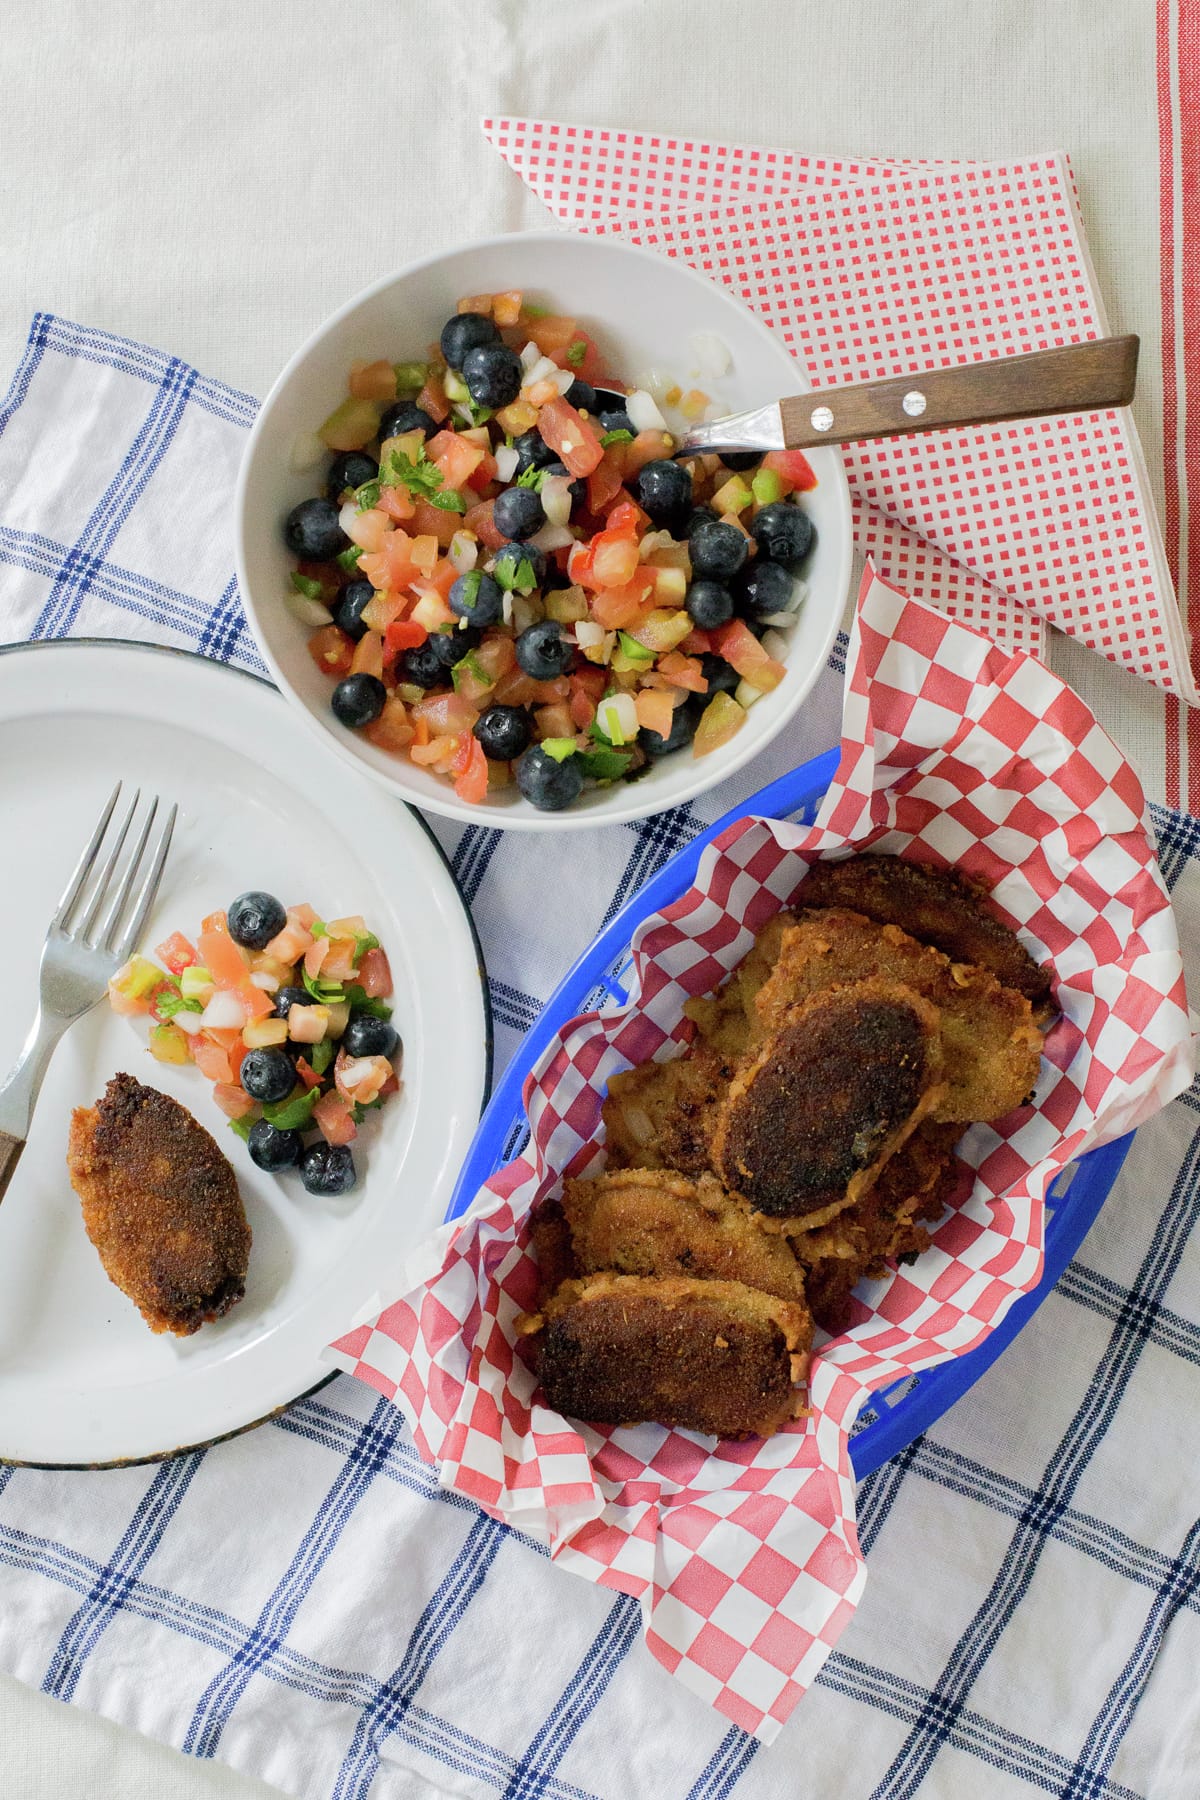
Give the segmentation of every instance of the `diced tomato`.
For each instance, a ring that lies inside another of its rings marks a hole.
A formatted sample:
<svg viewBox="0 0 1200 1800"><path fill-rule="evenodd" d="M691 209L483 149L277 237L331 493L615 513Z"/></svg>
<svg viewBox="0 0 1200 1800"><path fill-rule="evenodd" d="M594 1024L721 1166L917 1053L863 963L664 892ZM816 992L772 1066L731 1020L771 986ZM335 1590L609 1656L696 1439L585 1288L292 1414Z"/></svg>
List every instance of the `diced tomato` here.
<svg viewBox="0 0 1200 1800"><path fill-rule="evenodd" d="M395 521L384 511L376 506L358 514L349 523L348 534L353 542L368 554L376 554L385 546L387 538L395 529Z"/></svg>
<svg viewBox="0 0 1200 1800"><path fill-rule="evenodd" d="M623 459L625 474L627 480L639 471L647 462L669 458L673 452L673 443L668 435L659 430L647 430L637 434L632 443L625 446Z"/></svg>
<svg viewBox="0 0 1200 1800"><path fill-rule="evenodd" d="M444 734L432 735L426 743L414 741L409 750L410 760L418 766L431 768L437 773L448 774L458 750L460 734L452 735Z"/></svg>
<svg viewBox="0 0 1200 1800"><path fill-rule="evenodd" d="M577 541L569 551L567 561L567 572L572 583L588 587L594 587L593 570L595 552L593 541Z"/></svg>
<svg viewBox="0 0 1200 1800"><path fill-rule="evenodd" d="M481 462L475 471L467 478L466 486L477 493L483 493L497 476L497 464L490 452L485 452Z"/></svg>
<svg viewBox="0 0 1200 1800"><path fill-rule="evenodd" d="M448 597L450 590L458 576L458 571L448 559L443 557L438 560L428 579L434 589L444 597Z"/></svg>
<svg viewBox="0 0 1200 1800"><path fill-rule="evenodd" d="M247 1023L270 1016L274 1009L274 999L247 979L244 983L235 990L238 999L242 1006Z"/></svg>
<svg viewBox="0 0 1200 1800"><path fill-rule="evenodd" d="M622 475L613 458L611 450L605 450L601 461L588 477L587 502L589 510L595 514L601 514L615 499L622 487Z"/></svg>
<svg viewBox="0 0 1200 1800"><path fill-rule="evenodd" d="M646 648L658 654L668 653L676 648L690 632L690 620L686 612L681 609L674 610L655 607L632 629L632 635Z"/></svg>
<svg viewBox="0 0 1200 1800"><path fill-rule="evenodd" d="M569 714L573 730L584 730L591 724L596 712L596 702L581 688L574 688L569 701Z"/></svg>
<svg viewBox="0 0 1200 1800"><path fill-rule="evenodd" d="M175 931L155 949L154 954L173 974L179 975L186 968L195 964L198 959L194 947L179 931Z"/></svg>
<svg viewBox="0 0 1200 1800"><path fill-rule="evenodd" d="M607 630L629 628L638 624L653 607L655 586L653 572L640 568L634 578L622 587L609 589L595 595L591 605L592 618Z"/></svg>
<svg viewBox="0 0 1200 1800"><path fill-rule="evenodd" d="M764 458L762 466L777 473L789 488L796 491L809 491L818 485L816 477L806 457L800 450L770 451Z"/></svg>
<svg viewBox="0 0 1200 1800"><path fill-rule="evenodd" d="M315 938L306 951L304 957L304 970L313 981L318 980L331 945L331 941L326 935L319 938Z"/></svg>
<svg viewBox="0 0 1200 1800"><path fill-rule="evenodd" d="M340 586L338 571L328 564L315 563L302 560L297 564L297 572L308 580L317 582L320 588L319 599L332 609L335 605Z"/></svg>
<svg viewBox="0 0 1200 1800"><path fill-rule="evenodd" d="M389 1060L381 1055L354 1057L347 1055L344 1049L339 1051L334 1067L334 1079L337 1092L347 1103L368 1105L378 1098L385 1083L393 1077L394 1071Z"/></svg>
<svg viewBox="0 0 1200 1800"><path fill-rule="evenodd" d="M228 933L228 927L227 916L224 910L220 910L204 917L201 922L201 932L213 932Z"/></svg>
<svg viewBox="0 0 1200 1800"><path fill-rule="evenodd" d="M679 647L682 653L692 656L699 656L712 653L713 649L710 633L698 628L694 628Z"/></svg>
<svg viewBox="0 0 1200 1800"><path fill-rule="evenodd" d="M596 589L609 589L623 587L633 579L639 568L639 554L637 542L631 537L606 531L595 538L592 571L592 579Z"/></svg>
<svg viewBox="0 0 1200 1800"><path fill-rule="evenodd" d="M641 729L654 732L665 738L670 735L673 722L674 706L670 691L657 689L642 689L635 694L635 702L638 724Z"/></svg>
<svg viewBox="0 0 1200 1800"><path fill-rule="evenodd" d="M339 680L349 672L355 646L353 640L335 624L319 627L308 640L308 650L318 668L333 679Z"/></svg>
<svg viewBox="0 0 1200 1800"><path fill-rule="evenodd" d="M497 633L486 636L474 653L476 661L493 683L497 681L516 666L514 642L511 637Z"/></svg>
<svg viewBox="0 0 1200 1800"><path fill-rule="evenodd" d="M356 958L356 941L354 937L346 938L339 937L328 940L330 947L322 967L323 978L328 981L343 982L352 978L355 970Z"/></svg>
<svg viewBox="0 0 1200 1800"><path fill-rule="evenodd" d="M477 536L484 547L489 550L498 550L506 540L493 523L494 500L488 500L470 509L461 521L465 528L471 531Z"/></svg>
<svg viewBox="0 0 1200 1800"><path fill-rule="evenodd" d="M672 685L698 693L707 693L708 684L698 660L675 650L659 658L657 669Z"/></svg>
<svg viewBox="0 0 1200 1800"><path fill-rule="evenodd" d="M441 472L445 486L457 490L473 475L483 461L485 449L458 433L447 429L440 432L427 444L426 453Z"/></svg>
<svg viewBox="0 0 1200 1800"><path fill-rule="evenodd" d="M562 738L573 737L577 728L571 709L570 704L556 701L539 709L535 714L535 721L539 740L547 738Z"/></svg>
<svg viewBox="0 0 1200 1800"><path fill-rule="evenodd" d="M385 1098L400 1091L400 1081L394 1070L380 1089L380 1097ZM507 768L508 764L501 764L496 766Z"/></svg>
<svg viewBox="0 0 1200 1800"><path fill-rule="evenodd" d="M492 703L518 707L529 706L538 696L539 684L515 666L507 673L499 678L490 697Z"/></svg>
<svg viewBox="0 0 1200 1800"><path fill-rule="evenodd" d="M386 404L396 400L396 379L394 366L388 361L380 360L367 364L356 364L352 367L348 384L350 394L356 398L376 401Z"/></svg>
<svg viewBox="0 0 1200 1800"><path fill-rule="evenodd" d="M193 1059L204 1076L213 1082L229 1084L233 1079L233 1073L228 1052L219 1045L209 1041L205 1035L199 1035L194 1039L192 1047Z"/></svg>
<svg viewBox="0 0 1200 1800"><path fill-rule="evenodd" d="M649 516L628 493L624 492L620 500L608 513L605 525L606 532L622 532L638 536L650 523Z"/></svg>
<svg viewBox="0 0 1200 1800"><path fill-rule="evenodd" d="M425 626L412 620L397 620L387 626L384 635L384 647L385 659L391 660L408 649L417 647L424 643L429 634Z"/></svg>
<svg viewBox="0 0 1200 1800"><path fill-rule="evenodd" d="M388 998L393 992L392 974L386 953L380 948L374 948L366 952L359 966L359 981L369 998Z"/></svg>
<svg viewBox="0 0 1200 1800"><path fill-rule="evenodd" d="M478 719L478 709L456 693L450 693L419 701L412 709L415 716L426 721L433 735L446 735L472 731Z"/></svg>
<svg viewBox="0 0 1200 1800"><path fill-rule="evenodd" d="M783 664L772 658L742 620L735 619L711 633L716 652L732 665L735 671L759 691L765 693L774 689L784 678L786 670Z"/></svg>
<svg viewBox="0 0 1200 1800"><path fill-rule="evenodd" d="M440 374L431 370L417 398L416 404L439 424L449 416L450 410Z"/></svg>
<svg viewBox="0 0 1200 1800"><path fill-rule="evenodd" d="M305 1089L309 1090L320 1085L322 1077L314 1071L303 1056L296 1060L296 1072Z"/></svg>
<svg viewBox="0 0 1200 1800"><path fill-rule="evenodd" d="M466 732L461 737L459 750L452 769L455 776L454 790L457 797L467 804L480 804L486 797L488 784L487 777L487 760L481 744L472 732Z"/></svg>
<svg viewBox="0 0 1200 1800"><path fill-rule="evenodd" d="M745 722L748 713L728 692L718 692L710 701L699 721L693 741L693 753L697 758L708 754L729 742Z"/></svg>
<svg viewBox="0 0 1200 1800"><path fill-rule="evenodd" d="M467 664L454 673L455 688L460 697L473 706L481 707L490 695L495 682L486 672L478 677L473 673L471 665ZM476 656L473 661L478 661Z"/></svg>
<svg viewBox="0 0 1200 1800"><path fill-rule="evenodd" d="M213 1098L219 1109L230 1119L240 1119L248 1116L256 1110L256 1104L239 1084L215 1078L216 1082L213 1092Z"/></svg>
<svg viewBox="0 0 1200 1800"><path fill-rule="evenodd" d="M553 358L564 353L569 345L579 334L576 319L567 316L551 314L529 320L527 328L530 340L534 342L543 355Z"/></svg>
<svg viewBox="0 0 1200 1800"><path fill-rule="evenodd" d="M454 617L446 599L433 581L423 577L415 577L411 588L416 598L410 616L413 621L422 625L431 633L438 631L443 626L453 622Z"/></svg>
<svg viewBox="0 0 1200 1800"><path fill-rule="evenodd" d="M387 486L381 489L378 505L381 511L398 523L403 523L413 518L414 502L412 496L402 487Z"/></svg>
<svg viewBox="0 0 1200 1800"><path fill-rule="evenodd" d="M559 397L545 404L538 413L537 428L543 440L561 459L570 473L575 476L588 476L602 460L603 452L598 436L591 426L565 398Z"/></svg>
<svg viewBox="0 0 1200 1800"><path fill-rule="evenodd" d="M206 931L200 934L197 947L202 965L210 970L215 986L221 990L236 990L247 980L248 967L239 947L226 932Z"/></svg>
<svg viewBox="0 0 1200 1800"><path fill-rule="evenodd" d="M501 327L515 325L519 319L522 301L522 293L518 290L507 290L493 295L492 315L494 322Z"/></svg>
<svg viewBox="0 0 1200 1800"><path fill-rule="evenodd" d="M407 596L387 591L377 591L362 610L360 616L365 628L383 634L389 626L403 615L409 603Z"/></svg>
<svg viewBox="0 0 1200 1800"><path fill-rule="evenodd" d="M267 952L288 965L292 965L303 956L312 940L312 935L307 929L289 921L284 928L267 946Z"/></svg>
<svg viewBox="0 0 1200 1800"><path fill-rule="evenodd" d="M383 640L379 633L368 630L355 646L349 670L353 674L367 674L382 680L384 662L383 653Z"/></svg>
<svg viewBox="0 0 1200 1800"><path fill-rule="evenodd" d="M312 1119L327 1143L334 1145L348 1144L356 1137L357 1131L348 1102L335 1091L322 1096L313 1109Z"/></svg>
<svg viewBox="0 0 1200 1800"><path fill-rule="evenodd" d="M364 728L364 735L377 748L388 751L399 751L405 749L413 741L414 728L405 705L395 694L390 694L379 717Z"/></svg>

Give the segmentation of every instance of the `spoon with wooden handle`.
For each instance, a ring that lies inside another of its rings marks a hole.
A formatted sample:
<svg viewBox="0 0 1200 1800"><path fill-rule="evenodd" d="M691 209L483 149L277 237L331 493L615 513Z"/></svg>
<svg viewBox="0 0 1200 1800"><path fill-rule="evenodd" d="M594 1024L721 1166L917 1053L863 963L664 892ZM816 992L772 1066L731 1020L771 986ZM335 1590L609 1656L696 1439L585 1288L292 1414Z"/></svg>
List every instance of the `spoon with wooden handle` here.
<svg viewBox="0 0 1200 1800"><path fill-rule="evenodd" d="M690 427L673 454L679 456L724 450L769 451L888 437L1056 414L1073 415L1129 405L1135 391L1139 338L1132 335L1085 342L1020 356L1002 357L868 383L826 388Z"/></svg>

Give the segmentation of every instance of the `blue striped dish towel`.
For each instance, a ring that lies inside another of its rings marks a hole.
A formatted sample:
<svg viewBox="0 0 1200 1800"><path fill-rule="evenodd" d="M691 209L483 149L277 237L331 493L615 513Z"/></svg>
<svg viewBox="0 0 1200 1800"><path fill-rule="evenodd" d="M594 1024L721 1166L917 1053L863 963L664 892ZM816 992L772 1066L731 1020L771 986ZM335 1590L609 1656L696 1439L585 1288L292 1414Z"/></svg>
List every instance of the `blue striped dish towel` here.
<svg viewBox="0 0 1200 1800"><path fill-rule="evenodd" d="M494 1800L844 1800L921 1795L1009 1800L1039 1792L1071 1800L1194 1800L1200 1756L1200 1535L1193 1443L1200 1407L1200 1086L1140 1132L1119 1182L1074 1264L1022 1335L955 1410L859 1488L859 1531L872 1574L861 1609L785 1732L767 1749L673 1682L644 1649L637 1605L553 1568L539 1548L436 1485L391 1404L345 1377L243 1438L160 1465L91 1474L0 1468L0 1668L47 1693L313 1800L385 1800L442 1794ZM260 670L231 576L230 493L254 402L159 351L41 314L0 413L0 639L115 636L167 643ZM796 732L742 779L655 820L570 839L569 845L433 820L482 933L503 1062L568 963L627 895L697 830L769 777L834 741L840 709L838 655ZM1185 949L1200 942L1200 824L1160 809L1154 814ZM556 901L540 920L526 904L533 880Z"/></svg>

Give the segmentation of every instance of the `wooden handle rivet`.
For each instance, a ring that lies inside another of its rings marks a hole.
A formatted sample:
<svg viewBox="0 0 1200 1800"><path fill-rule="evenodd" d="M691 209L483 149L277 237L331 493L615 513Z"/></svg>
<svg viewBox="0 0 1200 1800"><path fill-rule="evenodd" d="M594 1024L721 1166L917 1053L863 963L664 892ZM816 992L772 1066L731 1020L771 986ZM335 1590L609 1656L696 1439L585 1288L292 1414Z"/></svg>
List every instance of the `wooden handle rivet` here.
<svg viewBox="0 0 1200 1800"><path fill-rule="evenodd" d="M925 395L918 390L911 390L902 397L902 408L905 414L911 417L920 417L926 409L927 403Z"/></svg>
<svg viewBox="0 0 1200 1800"><path fill-rule="evenodd" d="M810 422L813 429L824 432L832 429L834 421L832 410L826 406L817 406L810 415Z"/></svg>

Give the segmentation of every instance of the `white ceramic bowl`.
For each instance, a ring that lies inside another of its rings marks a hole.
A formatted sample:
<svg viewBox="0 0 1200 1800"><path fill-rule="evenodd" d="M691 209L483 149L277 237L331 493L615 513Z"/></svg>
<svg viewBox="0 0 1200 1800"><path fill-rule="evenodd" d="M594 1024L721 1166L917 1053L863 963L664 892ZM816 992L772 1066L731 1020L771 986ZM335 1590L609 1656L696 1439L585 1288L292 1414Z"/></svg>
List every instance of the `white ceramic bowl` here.
<svg viewBox="0 0 1200 1800"><path fill-rule="evenodd" d="M730 412L759 405L804 388L803 374L775 336L728 292L677 261L605 239L544 230L498 237L424 259L367 289L331 317L292 358L268 395L250 437L239 480L236 507L237 564L242 597L258 641L279 687L337 754L411 804L474 823L539 830L585 828L631 820L681 804L734 773L770 742L803 703L823 668L842 616L852 561L850 503L843 465L836 449L818 450L809 457L820 484L803 499L818 534L806 571L808 591L799 622L789 633L788 676L778 689L755 704L739 734L725 747L697 761L687 749L662 760L637 782L588 791L573 808L555 813L538 812L512 785L479 806L459 802L449 781L379 749L337 723L329 707L331 685L305 649L308 632L283 605L293 561L282 542L280 526L291 507L319 490L321 470L297 472L290 466L296 434L313 431L344 396L348 369L355 360L420 358L463 294L520 289L579 319L594 333L612 370L630 380L653 366L693 385L688 336L699 329L716 333L732 352L732 370L720 381L699 383Z"/></svg>

